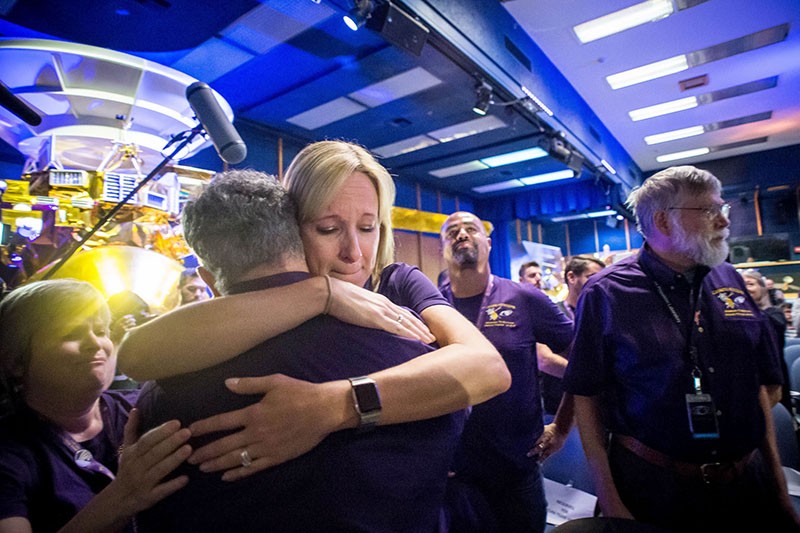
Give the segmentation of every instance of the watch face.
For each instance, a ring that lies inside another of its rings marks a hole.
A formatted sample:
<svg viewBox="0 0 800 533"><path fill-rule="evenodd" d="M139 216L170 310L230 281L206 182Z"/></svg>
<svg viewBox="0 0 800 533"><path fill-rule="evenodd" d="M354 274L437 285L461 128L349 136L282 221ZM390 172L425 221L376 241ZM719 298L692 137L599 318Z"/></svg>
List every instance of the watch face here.
<svg viewBox="0 0 800 533"><path fill-rule="evenodd" d="M354 384L354 390L358 404L359 411L363 413L381 409L381 403L377 388L374 382Z"/></svg>

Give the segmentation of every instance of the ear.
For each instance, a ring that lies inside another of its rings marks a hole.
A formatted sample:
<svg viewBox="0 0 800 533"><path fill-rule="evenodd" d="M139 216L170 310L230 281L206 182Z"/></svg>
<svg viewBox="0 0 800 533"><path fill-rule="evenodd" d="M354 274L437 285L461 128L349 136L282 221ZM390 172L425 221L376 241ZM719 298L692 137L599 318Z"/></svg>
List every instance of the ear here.
<svg viewBox="0 0 800 533"><path fill-rule="evenodd" d="M217 290L215 277L206 269L202 266L198 266L197 269L198 274L202 280L206 283L214 296L217 297L221 296L220 292Z"/></svg>
<svg viewBox="0 0 800 533"><path fill-rule="evenodd" d="M488 247L489 252L491 252L492 246L492 239L489 237L487 237L487 241Z"/></svg>
<svg viewBox="0 0 800 533"><path fill-rule="evenodd" d="M574 284L576 279L576 276L574 272L571 271L566 273L566 279L568 287Z"/></svg>
<svg viewBox="0 0 800 533"><path fill-rule="evenodd" d="M653 219L655 228L662 234L668 237L671 236L672 230L672 223L666 211L660 210L655 212Z"/></svg>

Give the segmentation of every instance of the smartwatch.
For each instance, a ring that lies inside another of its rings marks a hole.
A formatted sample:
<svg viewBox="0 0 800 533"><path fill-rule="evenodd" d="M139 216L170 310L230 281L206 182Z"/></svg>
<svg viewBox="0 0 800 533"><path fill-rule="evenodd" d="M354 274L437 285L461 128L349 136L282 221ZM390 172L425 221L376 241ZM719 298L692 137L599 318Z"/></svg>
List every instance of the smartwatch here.
<svg viewBox="0 0 800 533"><path fill-rule="evenodd" d="M351 384L354 408L359 418L358 430L363 431L371 429L378 424L381 414L381 403L379 394L375 380L368 377L362 376L363 377L348 378Z"/></svg>

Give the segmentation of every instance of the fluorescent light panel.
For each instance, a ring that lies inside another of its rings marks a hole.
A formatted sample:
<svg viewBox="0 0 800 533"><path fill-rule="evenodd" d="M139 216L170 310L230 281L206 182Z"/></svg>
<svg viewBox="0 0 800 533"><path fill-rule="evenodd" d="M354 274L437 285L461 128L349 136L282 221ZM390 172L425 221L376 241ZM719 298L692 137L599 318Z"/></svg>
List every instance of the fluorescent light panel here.
<svg viewBox="0 0 800 533"><path fill-rule="evenodd" d="M439 178L444 178L475 171L488 169L489 167L480 161L476 160L431 171L430 174Z"/></svg>
<svg viewBox="0 0 800 533"><path fill-rule="evenodd" d="M524 185L520 180L515 179L507 181L485 185L472 188L472 191L479 193L484 193L493 192L510 189L514 188L523 187Z"/></svg>
<svg viewBox="0 0 800 533"><path fill-rule="evenodd" d="M670 58L611 75L605 78L613 90L634 85L655 79L686 70L690 67L686 55L681 55Z"/></svg>
<svg viewBox="0 0 800 533"><path fill-rule="evenodd" d="M697 98L693 96L642 108L630 111L629 116L634 121L638 121L665 115L694 108L699 105Z"/></svg>
<svg viewBox="0 0 800 533"><path fill-rule="evenodd" d="M690 158L699 156L704 155L710 153L710 148L705 147L695 149L667 154L656 157L656 161L660 163L668 162L677 160Z"/></svg>
<svg viewBox="0 0 800 533"><path fill-rule="evenodd" d="M426 135L420 135L409 138L393 143L372 149L373 153L385 158L393 157L422 149L434 145L439 144L439 141Z"/></svg>
<svg viewBox="0 0 800 533"><path fill-rule="evenodd" d="M531 160L547 156L546 151L539 147L531 148L489 157L431 171L430 174L440 178L448 177L469 172L502 166L523 161Z"/></svg>
<svg viewBox="0 0 800 533"><path fill-rule="evenodd" d="M347 95L352 99L368 107L375 107L428 89L442 83L440 79L421 67L417 67L410 70L363 88Z"/></svg>
<svg viewBox="0 0 800 533"><path fill-rule="evenodd" d="M478 118L429 132L426 134L442 143L444 143L508 126L505 122L493 115L489 115L481 118Z"/></svg>
<svg viewBox="0 0 800 533"><path fill-rule="evenodd" d="M291 123L309 130L313 130L364 111L368 108L346 97L340 97L287 119L287 122Z"/></svg>
<svg viewBox="0 0 800 533"><path fill-rule="evenodd" d="M703 134L706 130L704 126L700 125L666 132L647 136L644 139L647 145L651 145L696 136Z"/></svg>
<svg viewBox="0 0 800 533"><path fill-rule="evenodd" d="M564 170L520 178L519 180L526 185L532 185L574 178L576 173L570 169Z"/></svg>
<svg viewBox="0 0 800 533"><path fill-rule="evenodd" d="M556 217L551 218L552 222L563 222L583 219L598 218L611 215L617 215L617 212L614 210L605 210L601 211L564 216Z"/></svg>
<svg viewBox="0 0 800 533"><path fill-rule="evenodd" d="M481 162L492 168L524 161L532 160L544 157L548 155L547 152L540 147L533 147L535 148L530 148L480 159Z"/></svg>
<svg viewBox="0 0 800 533"><path fill-rule="evenodd" d="M606 160L602 159L601 159L600 163L608 172L614 175L618 174L617 173L615 169Z"/></svg>
<svg viewBox="0 0 800 533"><path fill-rule="evenodd" d="M673 14L674 10L672 0L649 0L574 26L573 30L580 41L584 44L624 31L631 28L661 19Z"/></svg>

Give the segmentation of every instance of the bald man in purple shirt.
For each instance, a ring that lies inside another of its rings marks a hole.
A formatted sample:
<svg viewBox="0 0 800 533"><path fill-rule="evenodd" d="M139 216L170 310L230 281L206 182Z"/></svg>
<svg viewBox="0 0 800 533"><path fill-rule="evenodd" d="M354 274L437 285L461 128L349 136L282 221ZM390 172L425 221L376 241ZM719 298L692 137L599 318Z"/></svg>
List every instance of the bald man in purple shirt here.
<svg viewBox="0 0 800 533"><path fill-rule="evenodd" d="M529 284L522 284L492 275L488 263L491 242L481 220L472 213L457 212L449 216L442 227L441 236L443 255L448 267L448 280L439 288L454 307L475 324L500 352L512 376L511 389L482 404L474 406L466 425L456 456L451 486L463 487L469 494L480 496L488 511L476 523L463 513L464 507L450 508L453 530L540 532L545 528L546 506L538 461L543 453L553 453L556 449L544 450L553 440L543 438L542 404L538 381L536 342L545 343L558 353L568 348L572 337L572 322L566 318L542 291ZM569 414L565 434L571 424L571 413ZM480 514L480 504L473 511Z"/></svg>

